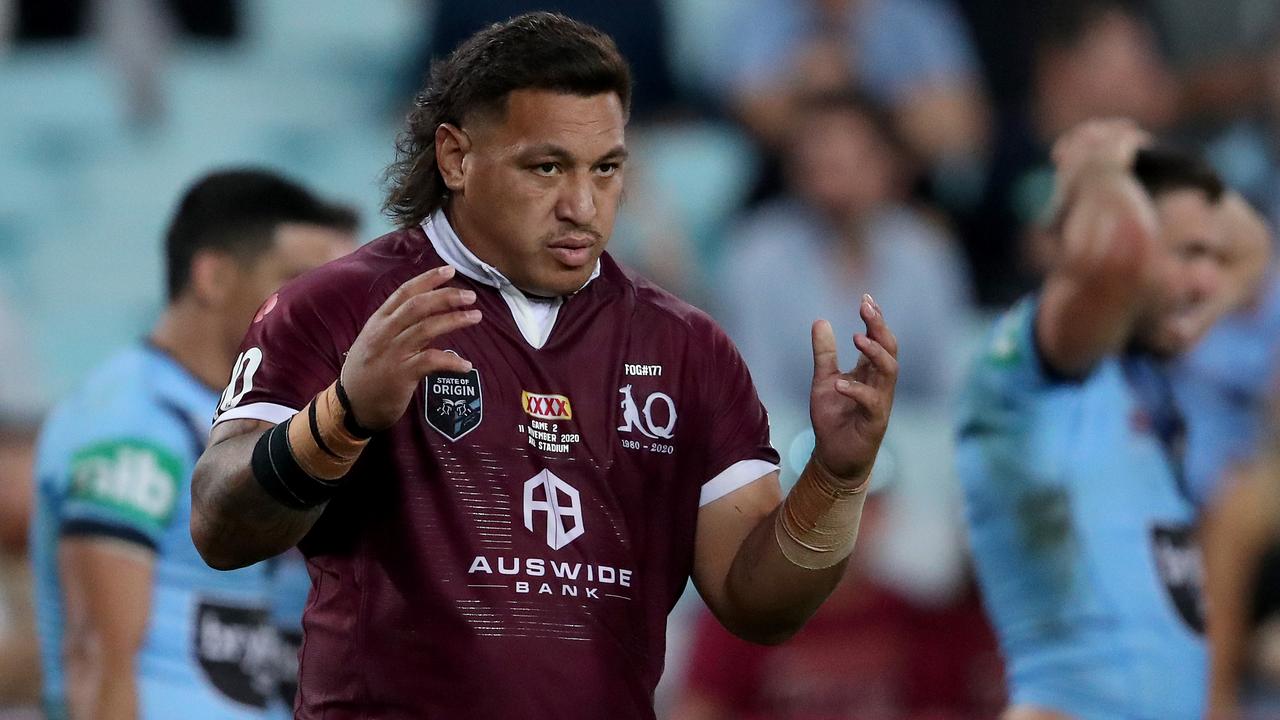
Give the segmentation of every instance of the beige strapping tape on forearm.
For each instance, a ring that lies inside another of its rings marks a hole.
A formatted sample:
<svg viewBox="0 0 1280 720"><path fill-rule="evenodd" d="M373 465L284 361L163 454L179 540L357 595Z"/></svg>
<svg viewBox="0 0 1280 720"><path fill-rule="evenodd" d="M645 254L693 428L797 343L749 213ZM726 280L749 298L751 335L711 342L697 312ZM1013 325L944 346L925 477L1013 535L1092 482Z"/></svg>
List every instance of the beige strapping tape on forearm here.
<svg viewBox="0 0 1280 720"><path fill-rule="evenodd" d="M832 567L847 558L854 548L866 495L865 489L869 483L869 479L853 490L840 487L811 459L795 486L785 499L776 516L775 537L784 556L793 564L806 569L817 570Z"/></svg>
<svg viewBox="0 0 1280 720"><path fill-rule="evenodd" d="M320 480L333 481L345 476L368 443L368 439L355 438L345 427L343 421L345 411L338 398L335 381L315 398L289 421L288 434L289 445L300 467L308 474Z"/></svg>

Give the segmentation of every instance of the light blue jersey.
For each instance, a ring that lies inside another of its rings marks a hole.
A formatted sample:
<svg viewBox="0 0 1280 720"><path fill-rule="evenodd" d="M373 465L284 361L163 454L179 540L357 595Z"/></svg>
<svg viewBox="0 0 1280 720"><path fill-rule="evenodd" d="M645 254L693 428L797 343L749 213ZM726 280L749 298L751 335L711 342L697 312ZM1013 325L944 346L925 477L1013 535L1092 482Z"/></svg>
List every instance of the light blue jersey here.
<svg viewBox="0 0 1280 720"><path fill-rule="evenodd" d="M1180 480L1180 462L1156 433L1160 414L1137 390L1131 370L1119 357L1104 360L1081 382L1053 378L1043 365L1033 339L1036 302L1027 299L1003 316L976 362L963 393L959 417L958 465L978 577L1006 659L1011 702L1056 710L1083 719L1200 720L1206 693L1207 656L1202 634L1200 553L1192 536L1195 508Z"/></svg>
<svg viewBox="0 0 1280 720"><path fill-rule="evenodd" d="M47 716L53 720L66 717L63 647L65 616L57 562L60 536L112 537L150 548L156 553L149 625L137 662L140 718L198 720L260 718L275 687L278 643L268 617L266 576L263 564L228 573L210 569L199 556L188 533L191 509L190 475L206 443L209 418L219 398L165 354L144 344L118 354L97 369L76 393L60 404L43 427L37 453L38 494L31 543L37 582L37 609Z"/></svg>
<svg viewBox="0 0 1280 720"><path fill-rule="evenodd" d="M1225 316L1197 346L1174 366L1174 389L1180 405L1185 411L1189 430L1186 462L1189 485L1194 499L1202 505L1211 500L1224 478L1224 472L1253 455L1264 421L1265 407L1276 389L1277 363L1280 359L1280 274L1272 274L1266 293L1258 305Z"/></svg>

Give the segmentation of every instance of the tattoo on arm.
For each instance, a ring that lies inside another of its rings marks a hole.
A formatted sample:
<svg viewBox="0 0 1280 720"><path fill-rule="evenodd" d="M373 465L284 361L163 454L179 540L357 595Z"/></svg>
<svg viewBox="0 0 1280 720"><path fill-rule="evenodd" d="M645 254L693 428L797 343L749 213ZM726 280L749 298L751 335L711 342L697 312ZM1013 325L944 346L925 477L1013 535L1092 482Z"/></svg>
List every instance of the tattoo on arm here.
<svg viewBox="0 0 1280 720"><path fill-rule="evenodd" d="M217 442L208 448L198 463L192 480L192 535L201 554L211 566L221 569L238 568L280 554L300 541L323 513L324 504L304 511L286 507L267 494L253 475L250 461L257 439L271 426L257 422L253 428Z"/></svg>

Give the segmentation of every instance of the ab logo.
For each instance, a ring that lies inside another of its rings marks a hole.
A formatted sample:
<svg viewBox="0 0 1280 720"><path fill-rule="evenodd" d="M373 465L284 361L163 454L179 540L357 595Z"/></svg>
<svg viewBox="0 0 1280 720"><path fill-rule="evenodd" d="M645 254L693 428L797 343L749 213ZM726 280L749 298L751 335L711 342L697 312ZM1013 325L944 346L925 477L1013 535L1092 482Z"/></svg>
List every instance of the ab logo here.
<svg viewBox="0 0 1280 720"><path fill-rule="evenodd" d="M584 533L582 509L580 495L576 489L549 471L544 471L525 482L523 492L523 507L524 525L529 531L534 532L534 513L546 513L546 542L552 550L560 550Z"/></svg>

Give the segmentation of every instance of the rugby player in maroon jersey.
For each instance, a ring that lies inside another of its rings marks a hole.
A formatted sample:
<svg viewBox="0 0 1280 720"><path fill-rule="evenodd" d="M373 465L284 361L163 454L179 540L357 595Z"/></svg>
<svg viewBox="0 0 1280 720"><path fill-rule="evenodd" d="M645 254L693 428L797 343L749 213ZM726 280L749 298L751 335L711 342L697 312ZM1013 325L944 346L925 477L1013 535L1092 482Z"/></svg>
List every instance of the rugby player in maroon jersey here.
<svg viewBox="0 0 1280 720"><path fill-rule="evenodd" d="M865 485L887 424L897 372L896 343L875 301L866 296L859 310L868 330L854 337L862 356L853 371L840 372L831 325L815 323L811 416L818 447L793 491L783 500L764 410L736 348L706 315L622 268L604 252L624 183L630 72L608 36L561 16L538 12L480 31L436 67L401 137L387 208L402 228L289 285L265 305L249 329L193 482L192 536L206 561L220 569L247 565L299 544L314 583L305 613L296 714L300 718L653 718L653 691L663 668L666 617L690 577L719 620L736 635L759 642L780 642L798 630L837 584L856 536Z"/></svg>

